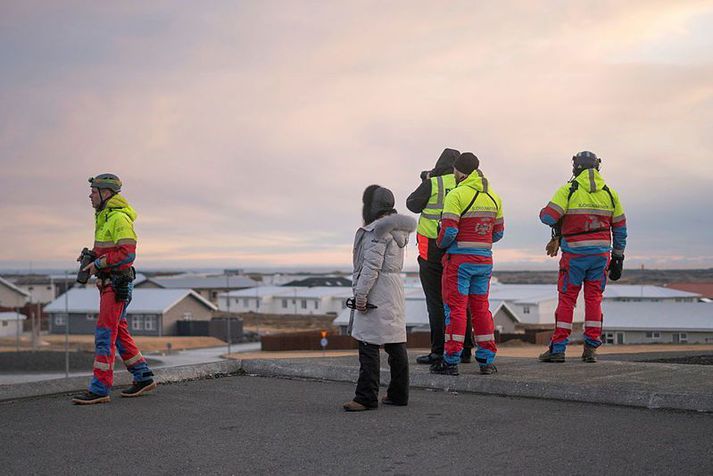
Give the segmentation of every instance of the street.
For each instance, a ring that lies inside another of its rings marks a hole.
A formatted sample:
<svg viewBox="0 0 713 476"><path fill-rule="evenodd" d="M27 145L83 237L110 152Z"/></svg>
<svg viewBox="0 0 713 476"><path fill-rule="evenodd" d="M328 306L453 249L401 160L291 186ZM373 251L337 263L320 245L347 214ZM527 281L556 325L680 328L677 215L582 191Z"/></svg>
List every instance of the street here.
<svg viewBox="0 0 713 476"><path fill-rule="evenodd" d="M713 465L713 414L661 411L565 402L485 396L412 389L409 407L385 407L365 413L344 413L340 405L353 396L353 384L241 376L160 386L156 394L135 399L121 399L116 391L110 404L85 407L71 406L68 397L47 397L0 404L0 437L3 447L0 458L3 474L404 474L492 473L497 474L709 474Z"/></svg>

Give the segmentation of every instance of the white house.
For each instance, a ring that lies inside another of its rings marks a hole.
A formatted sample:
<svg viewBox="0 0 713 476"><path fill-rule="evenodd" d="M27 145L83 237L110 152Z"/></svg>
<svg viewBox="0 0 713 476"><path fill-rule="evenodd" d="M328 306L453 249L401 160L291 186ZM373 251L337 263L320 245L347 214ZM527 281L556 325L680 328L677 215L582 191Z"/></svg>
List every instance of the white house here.
<svg viewBox="0 0 713 476"><path fill-rule="evenodd" d="M713 343L713 304L707 303L687 302L681 303L670 301L668 302L604 302L603 307L603 339L605 343L612 344Z"/></svg>
<svg viewBox="0 0 713 476"><path fill-rule="evenodd" d="M19 308L24 306L29 300L30 294L16 286L12 283L0 277L0 307L11 308Z"/></svg>
<svg viewBox="0 0 713 476"><path fill-rule="evenodd" d="M345 300L353 295L350 287L301 287L279 286L261 286L250 289L221 293L218 297L218 306L221 311L242 312L254 312L264 314L288 314L293 315L336 314L345 308Z"/></svg>
<svg viewBox="0 0 713 476"><path fill-rule="evenodd" d="M26 316L15 312L0 312L0 337L15 337L18 333L18 328L20 335L22 332L22 321L26 320Z"/></svg>

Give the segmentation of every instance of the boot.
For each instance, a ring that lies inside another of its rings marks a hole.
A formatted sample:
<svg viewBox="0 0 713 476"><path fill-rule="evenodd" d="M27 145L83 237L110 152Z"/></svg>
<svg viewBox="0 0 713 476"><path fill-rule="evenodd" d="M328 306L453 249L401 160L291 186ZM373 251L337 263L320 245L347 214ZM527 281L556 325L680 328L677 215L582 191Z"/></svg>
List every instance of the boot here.
<svg viewBox="0 0 713 476"><path fill-rule="evenodd" d="M352 401L346 402L343 406L344 410L348 412L357 412L371 410L377 408L375 407L368 407L357 402L353 400Z"/></svg>
<svg viewBox="0 0 713 476"><path fill-rule="evenodd" d="M418 356L416 359L416 363L426 365L431 365L442 360L442 355L434 353L430 353L430 354Z"/></svg>
<svg viewBox="0 0 713 476"><path fill-rule="evenodd" d="M121 392L121 397L137 397L154 390L157 386L153 379L145 381L139 382L134 382L131 387Z"/></svg>
<svg viewBox="0 0 713 476"><path fill-rule="evenodd" d="M480 373L483 375L490 375L496 373L497 373L497 368L494 364L490 364L480 365Z"/></svg>
<svg viewBox="0 0 713 476"><path fill-rule="evenodd" d="M466 349L464 348L461 354L460 362L463 363L471 363L472 361L472 349Z"/></svg>
<svg viewBox="0 0 713 476"><path fill-rule="evenodd" d="M554 363L561 363L565 362L565 353L563 352L556 353L552 353L549 348L546 352L542 353L539 357L539 361L543 362Z"/></svg>
<svg viewBox="0 0 713 476"><path fill-rule="evenodd" d="M582 357L581 357L583 362L590 363L597 363L596 348L585 344L584 347Z"/></svg>
<svg viewBox="0 0 713 476"><path fill-rule="evenodd" d="M108 395L103 396L86 390L83 394L73 398L72 403L80 405L85 405L102 403L106 403L110 402L110 396Z"/></svg>
<svg viewBox="0 0 713 476"><path fill-rule="evenodd" d="M430 368L430 373L435 374L447 375L454 376L459 376L458 364L449 364L443 360L442 361L432 364Z"/></svg>

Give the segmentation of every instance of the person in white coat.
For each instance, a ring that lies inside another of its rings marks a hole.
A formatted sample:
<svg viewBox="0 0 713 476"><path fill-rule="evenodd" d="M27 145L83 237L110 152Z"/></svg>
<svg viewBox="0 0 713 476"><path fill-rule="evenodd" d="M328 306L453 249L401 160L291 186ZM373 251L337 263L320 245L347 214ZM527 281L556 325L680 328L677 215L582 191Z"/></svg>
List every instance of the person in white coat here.
<svg viewBox="0 0 713 476"><path fill-rule="evenodd" d="M413 218L398 214L394 208L395 200L391 191L377 185L371 185L364 190L362 215L365 224L356 231L353 252L353 289L356 309L352 311L350 322L350 335L358 341L360 370L354 399L342 405L346 411L362 411L377 408L380 370L379 349L382 345L389 356L391 378L386 396L381 400L384 404L404 406L408 404L409 374L406 346L405 303L403 282L400 274L403 268L404 252L410 234L416 230L416 222Z"/></svg>

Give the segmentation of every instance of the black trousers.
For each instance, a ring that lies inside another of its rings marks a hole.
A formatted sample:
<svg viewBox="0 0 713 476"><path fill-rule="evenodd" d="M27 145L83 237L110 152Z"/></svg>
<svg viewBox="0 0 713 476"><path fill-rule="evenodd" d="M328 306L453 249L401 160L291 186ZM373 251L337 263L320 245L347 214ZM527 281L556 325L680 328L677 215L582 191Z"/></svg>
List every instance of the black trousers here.
<svg viewBox="0 0 713 476"><path fill-rule="evenodd" d="M440 355L444 355L445 333L445 318L443 301L442 296L442 282L443 266L438 262L431 260L425 260L419 256L418 258L419 268L419 275L425 295L431 335L431 353ZM470 311L467 314L467 323L464 346L464 351L469 353L474 346L472 335L472 325Z"/></svg>
<svg viewBox="0 0 713 476"><path fill-rule="evenodd" d="M380 364L379 345L359 341L359 354L360 370L354 400L362 405L373 408L378 406L378 395L380 379ZM388 355L388 362L390 367L391 379L387 391L388 398L396 403L403 404L408 403L409 387L409 379L408 358L406 348L406 343L394 343L392 344L384 344L384 349Z"/></svg>

